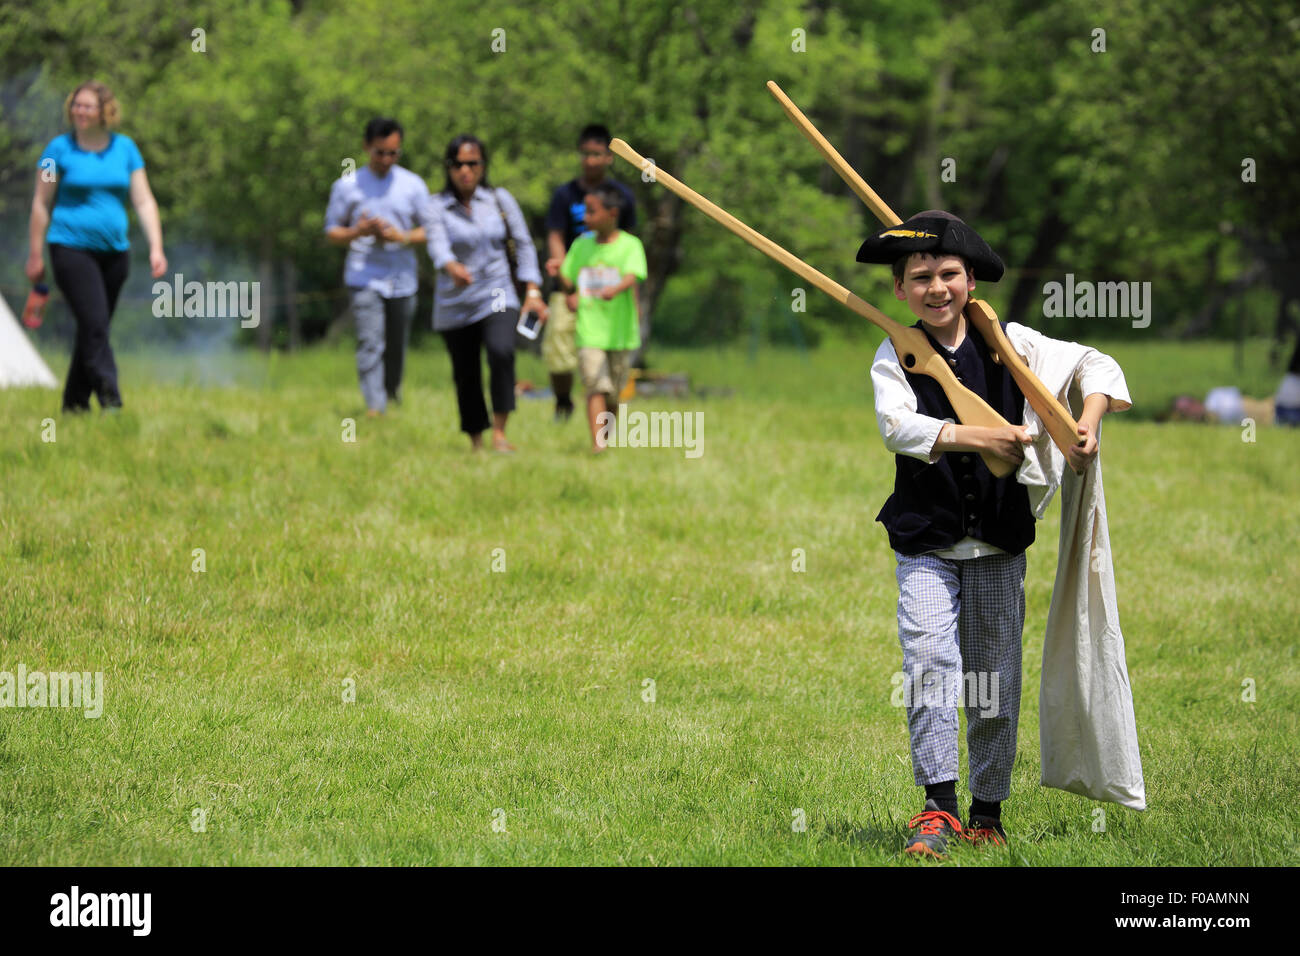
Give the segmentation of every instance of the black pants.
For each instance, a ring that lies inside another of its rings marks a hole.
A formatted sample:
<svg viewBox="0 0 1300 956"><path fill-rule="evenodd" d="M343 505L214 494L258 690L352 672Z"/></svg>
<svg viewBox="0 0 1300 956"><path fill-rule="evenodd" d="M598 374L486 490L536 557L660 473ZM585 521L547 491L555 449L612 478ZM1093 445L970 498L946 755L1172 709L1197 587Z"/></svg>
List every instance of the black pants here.
<svg viewBox="0 0 1300 956"><path fill-rule="evenodd" d="M486 345L493 412L506 413L515 409L515 368L514 361L515 329L520 314L516 308L499 313L495 312L462 328L442 331L450 357L457 394L461 431L473 435L487 430L491 424L483 396L482 383L481 348Z"/></svg>
<svg viewBox="0 0 1300 956"><path fill-rule="evenodd" d="M89 410L90 395L94 393L102 408L120 407L122 403L118 387L116 366L109 340L109 326L118 296L129 270L129 255L125 252L100 252L50 243L49 249L54 278L73 313L77 328L74 348L61 407L66 411Z"/></svg>

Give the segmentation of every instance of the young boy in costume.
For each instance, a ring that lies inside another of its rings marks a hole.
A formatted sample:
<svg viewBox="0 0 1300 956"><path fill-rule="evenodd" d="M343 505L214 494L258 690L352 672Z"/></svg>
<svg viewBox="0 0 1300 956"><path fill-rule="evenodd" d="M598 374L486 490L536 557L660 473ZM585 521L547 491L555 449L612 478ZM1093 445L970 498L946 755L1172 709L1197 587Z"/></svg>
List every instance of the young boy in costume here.
<svg viewBox="0 0 1300 956"><path fill-rule="evenodd" d="M607 183L593 188L585 198L585 220L590 232L574 240L560 267L560 277L569 293L568 305L577 315L576 329L579 365L587 399L589 424L595 453L604 451L601 414L616 409L618 398L628 375L628 354L641 346L635 293L637 282L647 276L647 264L641 240L619 228L619 217L624 198L618 189Z"/></svg>
<svg viewBox="0 0 1300 956"><path fill-rule="evenodd" d="M895 294L918 318L920 327L962 385L978 394L1011 425L995 428L960 424L940 385L932 378L904 370L888 338L879 346L872 368L876 416L884 443L896 456L896 486L876 519L884 524L897 561L898 619L914 781L925 788L925 807L908 824L914 831L903 852L944 859L952 839L1005 844L1000 804L1009 797L1020 697L1026 549L1036 536L1028 492L1013 473L997 479L980 458L982 452L1018 464L1031 437L1023 426L1025 398L1004 365L996 363L982 337L969 326L962 312L979 281L998 281L1004 264L975 231L950 213L933 209L869 236L858 252L858 262L893 264ZM1066 464L1081 472L1096 458L1101 415L1131 405L1122 372L1112 358L1086 349L1073 378L1085 400L1079 422L1080 445L1069 451ZM1014 323L1003 326L1014 349L1034 363L1074 347ZM956 783L958 776L958 704L965 689L971 802L967 825L960 823Z"/></svg>

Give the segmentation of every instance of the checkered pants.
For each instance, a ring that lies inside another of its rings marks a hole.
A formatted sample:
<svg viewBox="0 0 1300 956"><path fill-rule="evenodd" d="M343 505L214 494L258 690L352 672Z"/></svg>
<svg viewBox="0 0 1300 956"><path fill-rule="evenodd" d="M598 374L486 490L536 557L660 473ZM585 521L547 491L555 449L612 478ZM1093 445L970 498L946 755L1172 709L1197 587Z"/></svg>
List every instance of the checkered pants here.
<svg viewBox="0 0 1300 956"><path fill-rule="evenodd" d="M1021 683L1022 633L1025 613L1024 584L1026 561L1024 552L1017 555L992 555L964 560L950 560L931 555L909 556L897 554L899 640L903 651L903 699L906 704L915 784L922 785L958 779L958 704L965 700L971 793L980 800L1001 801L1009 797L1011 772L1015 755Z"/></svg>

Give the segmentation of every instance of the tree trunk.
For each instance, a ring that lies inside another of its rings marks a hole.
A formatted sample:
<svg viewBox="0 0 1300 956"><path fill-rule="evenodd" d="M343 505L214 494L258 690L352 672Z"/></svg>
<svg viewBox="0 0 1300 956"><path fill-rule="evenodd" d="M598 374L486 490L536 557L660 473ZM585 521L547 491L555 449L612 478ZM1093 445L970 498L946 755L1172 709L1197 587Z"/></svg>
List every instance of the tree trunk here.
<svg viewBox="0 0 1300 956"><path fill-rule="evenodd" d="M953 65L951 60L944 59L936 77L932 104L924 135L924 144L921 151L923 165L922 176L926 207L930 209L948 208L942 199L941 162L939 135L940 118L946 109L952 86Z"/></svg>
<svg viewBox="0 0 1300 956"><path fill-rule="evenodd" d="M647 278L640 288L639 300L641 340L648 344L651 335L653 313L667 281L679 264L680 252L679 247L682 231L682 201L675 195L664 189L658 192L644 231L648 267Z"/></svg>
<svg viewBox="0 0 1300 956"><path fill-rule="evenodd" d="M1227 303L1240 297L1252 286L1266 275L1266 266L1256 259L1241 274L1231 281L1215 287L1202 307L1183 330L1180 337L1185 340L1192 339L1214 333L1224 307ZM1207 275L1215 275L1211 270Z"/></svg>
<svg viewBox="0 0 1300 956"><path fill-rule="evenodd" d="M1063 184L1053 180L1049 194L1053 202L1040 221L1033 246L1021 267L1022 271L1014 287L1007 313L1003 320L1007 322L1015 321L1036 328L1039 322L1027 321L1026 316L1035 297L1040 294L1042 286L1042 276L1045 270L1054 263L1057 250L1069 234L1069 226L1060 216L1056 201L1063 191Z"/></svg>
<svg viewBox="0 0 1300 956"><path fill-rule="evenodd" d="M275 313L275 266L273 245L270 236L263 236L259 252L259 284L261 310L260 319L256 331L256 336L259 349L264 352L269 352L272 341L272 330Z"/></svg>
<svg viewBox="0 0 1300 956"><path fill-rule="evenodd" d="M631 358L633 366L640 367L652 332L654 310L668 279L679 266L684 203L675 195L662 187L654 191L655 197L642 236L647 258L647 278L641 285L638 298L639 320L642 345ZM756 17L753 12L742 12L732 28L730 39L735 51L745 52L751 44ZM681 18L693 28L700 54L710 59L715 56L713 38L701 27L699 15L692 6L682 9ZM710 118L710 107L706 88L697 89L694 107L695 116L707 130ZM674 157L672 169L680 174L688 174L689 163L696 151L690 148L681 148Z"/></svg>
<svg viewBox="0 0 1300 956"><path fill-rule="evenodd" d="M282 261L282 284L288 332L288 347L290 351L297 351L301 346L301 335L300 320L297 296L298 278L296 263L292 256L286 256Z"/></svg>

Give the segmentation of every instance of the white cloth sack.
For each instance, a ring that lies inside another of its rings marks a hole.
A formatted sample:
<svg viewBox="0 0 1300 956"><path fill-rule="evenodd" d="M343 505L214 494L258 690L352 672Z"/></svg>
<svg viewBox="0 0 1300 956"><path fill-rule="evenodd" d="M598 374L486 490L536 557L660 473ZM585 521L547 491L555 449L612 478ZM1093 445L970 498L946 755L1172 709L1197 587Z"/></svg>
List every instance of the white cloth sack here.
<svg viewBox="0 0 1300 956"><path fill-rule="evenodd" d="M1041 518L1057 488L1063 489L1057 572L1047 621L1040 688L1041 784L1144 811L1146 804L1132 695L1127 673L1123 635L1120 628L1099 455L1081 477L1070 469L1027 401L1024 425L1034 437L1016 479L1027 486L1035 516ZM1111 412L1132 407L1122 372L1110 358L1083 346L1048 339L1012 322L1007 329L1009 339L1044 385L1068 407L1076 374L1080 382L1072 394L1081 410L1081 395L1099 392L1109 395Z"/></svg>
<svg viewBox="0 0 1300 956"><path fill-rule="evenodd" d="M1046 629L1040 687L1040 741L1042 784L1140 810L1146 809L1145 790L1138 744L1132 694L1127 673L1124 640L1120 627L1099 458L1080 477L1067 467L1063 479L1058 564Z"/></svg>

